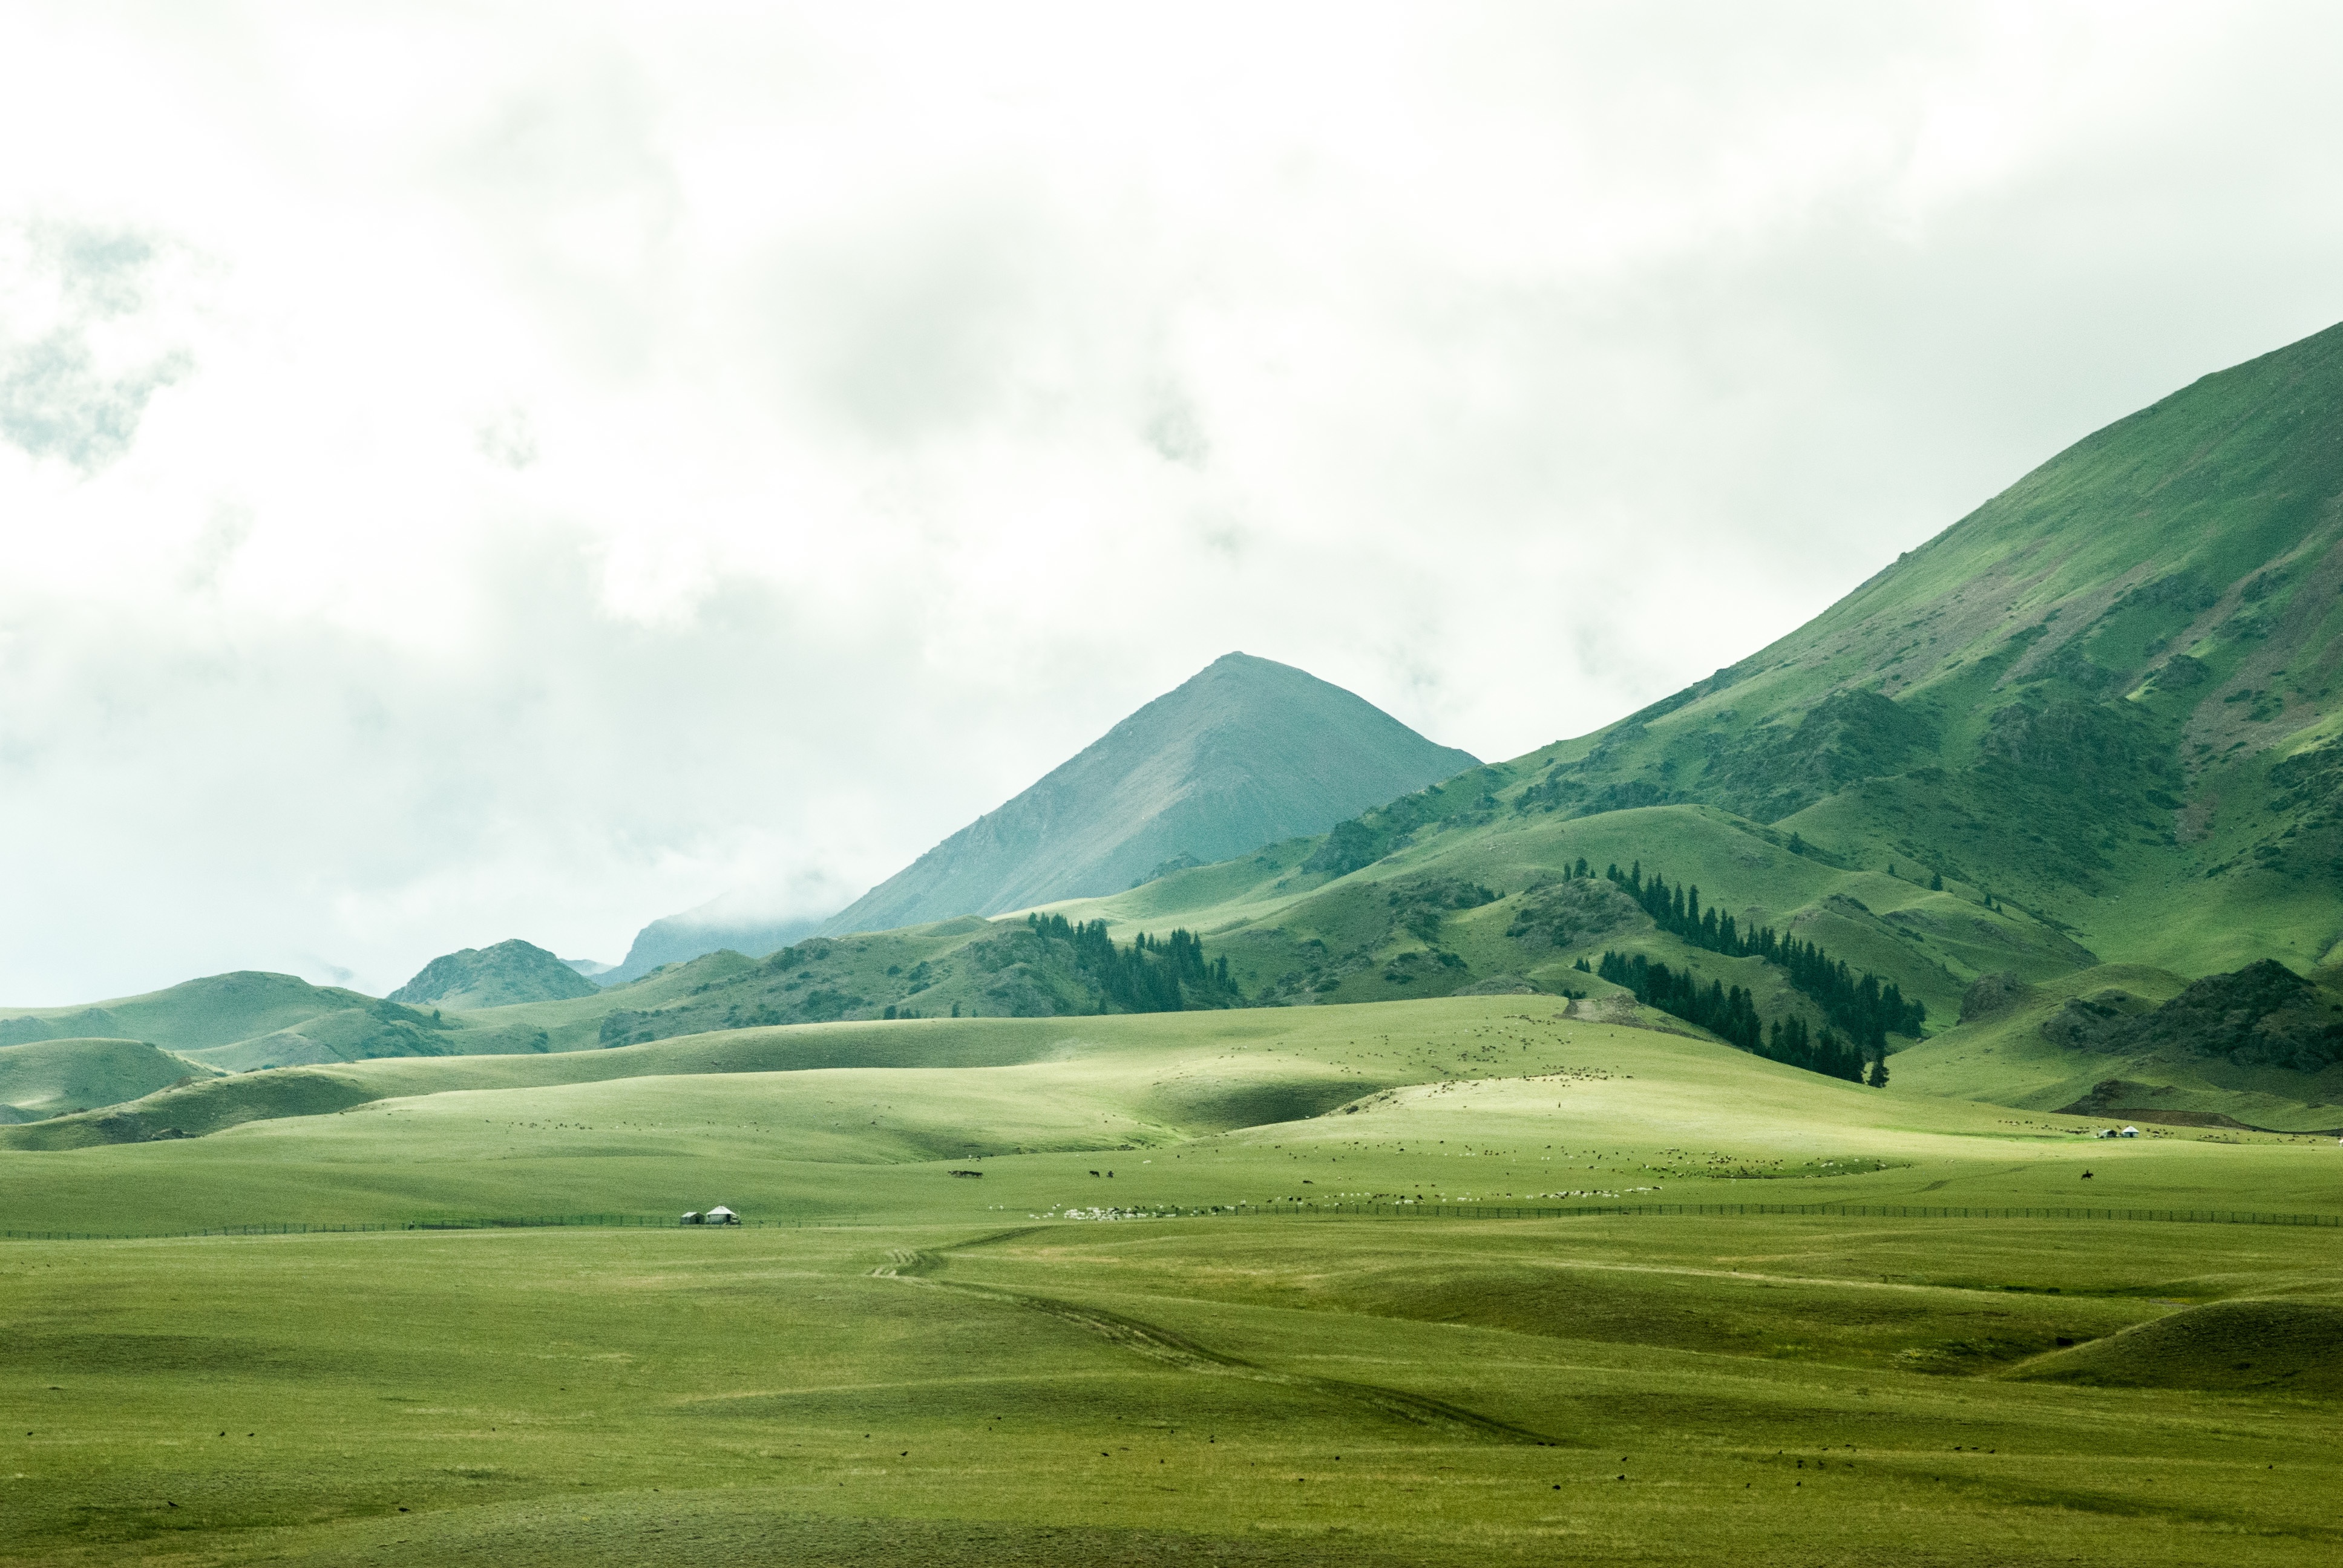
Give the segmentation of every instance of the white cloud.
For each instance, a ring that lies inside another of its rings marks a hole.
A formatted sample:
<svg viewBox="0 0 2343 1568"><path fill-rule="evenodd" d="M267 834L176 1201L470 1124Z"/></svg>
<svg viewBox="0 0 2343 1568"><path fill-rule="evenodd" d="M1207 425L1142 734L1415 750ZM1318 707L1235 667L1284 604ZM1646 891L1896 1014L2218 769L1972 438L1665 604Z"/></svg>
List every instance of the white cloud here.
<svg viewBox="0 0 2343 1568"><path fill-rule="evenodd" d="M2318 197L2343 115L2320 72L2343 26L2316 7L1781 5L1374 8L400 9L15 8L0 25L0 138L43 150L0 178L0 997L67 1000L249 963L390 987L436 952L514 935L612 960L639 923L743 886L812 910L845 900L1222 652L1242 647L1349 685L1438 739L1498 757L1594 726L1770 639L2072 438L2195 376L2329 323L2343 212Z"/></svg>
<svg viewBox="0 0 2343 1568"><path fill-rule="evenodd" d="M167 327L152 297L170 267L156 244L138 233L35 220L0 236L0 438L35 459L56 458L92 475L127 451L153 395L186 376L192 367L186 348L167 342Z"/></svg>

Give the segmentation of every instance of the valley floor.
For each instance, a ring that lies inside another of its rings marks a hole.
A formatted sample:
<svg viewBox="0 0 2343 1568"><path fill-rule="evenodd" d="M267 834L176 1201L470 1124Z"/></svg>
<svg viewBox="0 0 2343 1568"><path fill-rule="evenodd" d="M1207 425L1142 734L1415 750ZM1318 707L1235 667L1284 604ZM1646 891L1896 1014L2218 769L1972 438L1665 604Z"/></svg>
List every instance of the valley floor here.
<svg viewBox="0 0 2343 1568"><path fill-rule="evenodd" d="M0 1153L10 1224L90 1230L739 1206L766 1227L452 1231L0 1243L0 1563L2329 1563L2343 1547L2333 1402L2343 1391L2343 1277L2332 1226L1767 1214L1477 1219L1256 1215L1097 1221L1069 1213L1405 1197L1452 1206L1655 1201L2219 1208L2337 1215L2333 1142L2176 1132L2117 1143L2080 1137L2085 1121L1823 1081L1698 1040L1554 1018L1500 998L1293 1013L984 1023L990 1033L932 1031L940 1056L1029 1030L1019 1060L990 1065L710 1072L420 1093L407 1063L397 1097L167 1142Z"/></svg>

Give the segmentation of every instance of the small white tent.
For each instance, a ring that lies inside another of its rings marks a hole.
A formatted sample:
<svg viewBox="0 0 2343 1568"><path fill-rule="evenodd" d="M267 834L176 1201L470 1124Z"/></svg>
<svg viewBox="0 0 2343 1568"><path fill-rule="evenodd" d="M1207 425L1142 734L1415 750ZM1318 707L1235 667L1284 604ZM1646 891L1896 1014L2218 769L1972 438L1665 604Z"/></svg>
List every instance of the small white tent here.
<svg viewBox="0 0 2343 1568"><path fill-rule="evenodd" d="M728 1207L722 1205L719 1205L707 1211L706 1222L713 1224L737 1224L740 1223L739 1215Z"/></svg>

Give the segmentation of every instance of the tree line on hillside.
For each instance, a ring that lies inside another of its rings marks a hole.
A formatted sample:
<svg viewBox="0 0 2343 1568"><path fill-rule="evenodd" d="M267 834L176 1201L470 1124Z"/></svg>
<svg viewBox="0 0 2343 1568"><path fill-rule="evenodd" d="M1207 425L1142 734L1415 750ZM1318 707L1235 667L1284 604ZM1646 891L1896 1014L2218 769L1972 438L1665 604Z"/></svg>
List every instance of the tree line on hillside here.
<svg viewBox="0 0 2343 1568"><path fill-rule="evenodd" d="M1656 871L1646 881L1637 859L1624 874L1613 863L1604 876L1631 895L1662 930L1697 948L1729 957L1754 957L1782 969L1792 986L1815 1002L1826 1020L1849 1037L1859 1053L1875 1058L1884 1053L1888 1032L1917 1038L1926 1019L1925 1003L1905 999L1898 985L1832 959L1818 944L1779 936L1771 926L1744 930L1732 914L1702 907L1697 886L1671 885ZM1582 859L1572 869L1573 875L1586 875L1586 862Z"/></svg>
<svg viewBox="0 0 2343 1568"><path fill-rule="evenodd" d="M1606 950L1591 973L1630 990L1640 1001L1704 1028L1742 1050L1792 1066L1858 1083L1866 1081L1866 1054L1826 1025L1816 1034L1798 1017L1762 1023L1748 990L1713 980L1704 989L1689 971L1680 972L1640 954L1626 955ZM1877 1087L1887 1082L1883 1050L1871 1053L1867 1081ZM1583 959L1576 967L1588 969Z"/></svg>
<svg viewBox="0 0 2343 1568"><path fill-rule="evenodd" d="M1712 980L1704 989L1689 970L1679 971L1640 954L1627 955L1607 950L1592 971L1604 980L1629 989L1641 1002L1704 1028L1745 1050L1759 1051L1764 1044L1764 1026L1748 991L1736 985L1729 988ZM1583 958L1576 967L1587 970Z"/></svg>
<svg viewBox="0 0 2343 1568"><path fill-rule="evenodd" d="M1071 944L1077 974L1100 992L1106 1010L1131 1012L1158 1012L1242 1006L1242 995L1231 975L1227 957L1206 960L1199 938L1182 928L1160 940L1141 931L1129 946L1118 946L1109 935L1106 921L1070 922L1061 914L1029 914L1028 927L1043 939Z"/></svg>

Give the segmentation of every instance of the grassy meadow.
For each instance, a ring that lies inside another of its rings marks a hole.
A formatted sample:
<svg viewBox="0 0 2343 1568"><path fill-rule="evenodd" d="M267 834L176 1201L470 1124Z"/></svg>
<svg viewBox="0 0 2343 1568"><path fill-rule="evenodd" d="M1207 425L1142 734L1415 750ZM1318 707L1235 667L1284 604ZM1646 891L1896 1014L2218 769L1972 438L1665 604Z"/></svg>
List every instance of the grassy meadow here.
<svg viewBox="0 0 2343 1568"><path fill-rule="evenodd" d="M2090 1121L1825 1080L1635 1021L1615 1003L1483 996L1354 1007L1056 1020L932 1020L746 1030L571 1055L385 1060L241 1076L333 1085L311 1115L287 1102L197 1138L0 1152L11 1228L153 1232L216 1226L739 1208L758 1228L430 1231L0 1244L0 1561L28 1563L1202 1563L2331 1561L2343 1292L2334 1228L1803 1213L1457 1218L1462 1211L1669 1202L2338 1211L2332 1141L2167 1128L2119 1142L2086 1138ZM1259 1213L1291 1200L1397 1213Z"/></svg>

